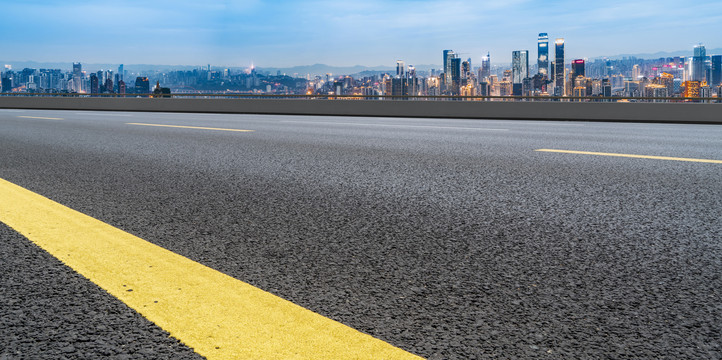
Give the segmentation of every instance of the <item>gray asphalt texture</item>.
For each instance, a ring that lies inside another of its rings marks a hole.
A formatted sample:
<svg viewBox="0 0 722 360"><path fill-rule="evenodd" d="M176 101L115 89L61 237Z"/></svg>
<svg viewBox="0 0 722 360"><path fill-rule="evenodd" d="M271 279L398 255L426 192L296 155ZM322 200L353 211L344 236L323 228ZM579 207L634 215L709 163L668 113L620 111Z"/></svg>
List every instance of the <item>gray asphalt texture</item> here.
<svg viewBox="0 0 722 360"><path fill-rule="evenodd" d="M0 110L0 177L185 256L421 356L433 359L537 358L591 358L722 359L722 165L716 164L534 152L543 148L713 159L722 159L722 126L694 125L279 116ZM18 306L0 308L0 328L14 336L2 338L0 355L32 340L38 358L65 347L68 339L34 336L45 329L74 328L67 319L96 307L95 319L118 330L95 332L119 354L133 328L133 341L156 344L159 353L189 354L156 328L92 285L63 295L57 307L64 317L17 323ZM41 283L29 292L51 308L59 295L54 283L69 270L35 247L24 245L14 232L3 228L0 263L32 262L31 268L7 265L0 286L4 292L26 291L16 282ZM137 126L130 122L249 129L251 133ZM57 117L64 120L31 119L18 116ZM30 301L21 311L36 311ZM76 277L72 286L79 287L82 279Z"/></svg>
<svg viewBox="0 0 722 360"><path fill-rule="evenodd" d="M62 264L56 259L5 225L0 223L0 260L0 272L3 276L0 281L0 359L135 359L142 358L165 359L202 359L199 355L159 328L83 277Z"/></svg>

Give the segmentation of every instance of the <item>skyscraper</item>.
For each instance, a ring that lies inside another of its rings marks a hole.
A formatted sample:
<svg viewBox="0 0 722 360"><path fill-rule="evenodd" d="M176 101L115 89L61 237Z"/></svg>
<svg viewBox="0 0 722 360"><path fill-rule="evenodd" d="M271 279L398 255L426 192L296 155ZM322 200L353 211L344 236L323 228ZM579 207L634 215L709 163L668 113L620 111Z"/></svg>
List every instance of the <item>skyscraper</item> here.
<svg viewBox="0 0 722 360"><path fill-rule="evenodd" d="M404 61L400 60L397 60L397 65L396 76L403 79L405 70L405 65Z"/></svg>
<svg viewBox="0 0 722 360"><path fill-rule="evenodd" d="M12 91L12 81L10 78L4 77L3 77L1 81L1 92L4 93L8 93Z"/></svg>
<svg viewBox="0 0 722 360"><path fill-rule="evenodd" d="M573 78L575 78L579 76L585 76L585 60L581 59L577 59L572 61L572 69Z"/></svg>
<svg viewBox="0 0 722 360"><path fill-rule="evenodd" d="M135 93L138 94L148 94L150 93L150 89L149 80L147 77L137 77L135 83Z"/></svg>
<svg viewBox="0 0 722 360"><path fill-rule="evenodd" d="M632 70L632 80L635 81L640 80L640 79L642 76L641 68L639 64L634 64Z"/></svg>
<svg viewBox="0 0 722 360"><path fill-rule="evenodd" d="M484 81L489 78L491 74L490 63L490 55L488 52L486 56L482 57L480 71L480 76L479 81Z"/></svg>
<svg viewBox="0 0 722 360"><path fill-rule="evenodd" d="M711 58L711 73L710 86L718 86L722 84L722 55L713 55Z"/></svg>
<svg viewBox="0 0 722 360"><path fill-rule="evenodd" d="M453 50L444 50L443 53L444 77L444 82L447 88L451 88L452 80L452 61L456 56Z"/></svg>
<svg viewBox="0 0 722 360"><path fill-rule="evenodd" d="M118 68L118 72L119 78L116 82L124 80L124 65L122 64L120 64Z"/></svg>
<svg viewBox="0 0 722 360"><path fill-rule="evenodd" d="M538 73L545 76L548 76L549 61L548 56L548 37L547 33L540 33L538 39Z"/></svg>
<svg viewBox="0 0 722 360"><path fill-rule="evenodd" d="M471 62L469 58L467 61L463 61L461 64L461 76L463 79L467 78L468 75L471 71Z"/></svg>
<svg viewBox="0 0 722 360"><path fill-rule="evenodd" d="M408 65L407 71L408 93L409 95L413 95L414 96L419 95L418 92L419 92L418 85L418 79L416 73L415 67L412 65Z"/></svg>
<svg viewBox="0 0 722 360"><path fill-rule="evenodd" d="M706 61L707 59L705 46L701 44L694 47L694 55L692 59L691 70L691 81L706 81Z"/></svg>
<svg viewBox="0 0 722 360"><path fill-rule="evenodd" d="M72 79L73 91L78 93L82 92L82 67L80 63L73 63L73 70Z"/></svg>
<svg viewBox="0 0 722 360"><path fill-rule="evenodd" d="M555 71L554 73L555 79L554 96L564 96L565 80L565 74L564 51L564 38L558 38L555 42Z"/></svg>
<svg viewBox="0 0 722 360"><path fill-rule="evenodd" d="M461 58L455 57L450 60L451 69L450 67L451 88L450 95L459 95L461 82Z"/></svg>
<svg viewBox="0 0 722 360"><path fill-rule="evenodd" d="M519 51L513 51L512 56L512 94L516 96L522 95L522 88L523 80L527 78L529 73L528 54L528 50L523 50Z"/></svg>
<svg viewBox="0 0 722 360"><path fill-rule="evenodd" d="M90 90L91 94L96 94L100 93L99 84L99 80L98 76L94 73L91 73L90 78Z"/></svg>

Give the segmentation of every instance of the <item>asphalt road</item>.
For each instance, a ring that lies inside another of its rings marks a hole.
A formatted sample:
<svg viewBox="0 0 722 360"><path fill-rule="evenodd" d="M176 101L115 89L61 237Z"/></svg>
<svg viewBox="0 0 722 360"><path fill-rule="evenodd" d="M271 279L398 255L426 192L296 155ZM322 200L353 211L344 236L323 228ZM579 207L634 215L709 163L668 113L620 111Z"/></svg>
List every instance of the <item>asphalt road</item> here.
<svg viewBox="0 0 722 360"><path fill-rule="evenodd" d="M411 352L432 359L541 358L599 358L722 359L722 164L534 151L552 149L722 160L722 126L704 125L330 117L0 110L0 177L88 215ZM9 228L0 226L0 358L192 358L198 355ZM129 123L255 130L244 132L134 125Z"/></svg>

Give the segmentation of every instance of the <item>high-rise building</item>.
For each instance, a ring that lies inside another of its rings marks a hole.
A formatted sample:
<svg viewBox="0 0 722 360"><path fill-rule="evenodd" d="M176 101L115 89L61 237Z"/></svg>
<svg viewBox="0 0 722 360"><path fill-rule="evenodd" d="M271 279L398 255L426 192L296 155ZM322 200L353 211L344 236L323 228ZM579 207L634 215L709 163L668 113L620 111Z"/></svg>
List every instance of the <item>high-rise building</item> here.
<svg viewBox="0 0 722 360"><path fill-rule="evenodd" d="M697 81L687 81L682 84L684 90L681 96L688 98L696 98L700 97L701 82Z"/></svg>
<svg viewBox="0 0 722 360"><path fill-rule="evenodd" d="M461 79L461 58L457 57L453 57L450 62L451 66L450 70L451 80L451 92L450 90L451 95L459 95L460 91Z"/></svg>
<svg viewBox="0 0 722 360"><path fill-rule="evenodd" d="M722 84L722 55L714 55L711 57L711 61L710 82L709 80L710 86L718 86Z"/></svg>
<svg viewBox="0 0 722 360"><path fill-rule="evenodd" d="M120 78L119 74L116 73L115 76L115 83L114 81L115 86L113 90L113 91L117 93L119 91L118 86L119 86Z"/></svg>
<svg viewBox="0 0 722 360"><path fill-rule="evenodd" d="M527 78L529 73L528 54L528 50L523 50L519 51L512 51L512 84L513 88L512 93L517 96L522 95L522 88L523 80Z"/></svg>
<svg viewBox="0 0 722 360"><path fill-rule="evenodd" d="M707 59L705 46L701 44L694 47L694 56L692 57L691 70L691 81L706 81L706 61Z"/></svg>
<svg viewBox="0 0 722 360"><path fill-rule="evenodd" d="M491 73L490 59L490 55L488 52L486 56L482 57L480 71L479 81L484 81L490 77Z"/></svg>
<svg viewBox="0 0 722 360"><path fill-rule="evenodd" d="M461 65L461 75L462 79L466 79L471 71L471 63L470 59L467 60L462 62Z"/></svg>
<svg viewBox="0 0 722 360"><path fill-rule="evenodd" d="M408 65L407 71L408 87L408 94L411 95L415 96L419 95L419 85L417 76L415 68L413 65Z"/></svg>
<svg viewBox="0 0 722 360"><path fill-rule="evenodd" d="M549 61L548 54L549 49L548 48L548 37L547 33L540 33L538 39L538 62L537 60L538 68L538 73L545 76L548 76Z"/></svg>
<svg viewBox="0 0 722 360"><path fill-rule="evenodd" d="M12 81L11 79L7 77L3 77L1 81L1 92L4 93L8 93L12 91Z"/></svg>
<svg viewBox="0 0 722 360"><path fill-rule="evenodd" d="M444 50L443 53L444 78L444 82L447 88L450 88L452 83L452 61L456 56L453 50Z"/></svg>
<svg viewBox="0 0 722 360"><path fill-rule="evenodd" d="M558 38L555 42L555 69L554 73L555 79L554 96L564 96L565 80L565 74L564 51L564 38Z"/></svg>
<svg viewBox="0 0 722 360"><path fill-rule="evenodd" d="M122 64L120 64L118 68L118 72L119 78L115 81L118 82L121 80L124 80L124 65Z"/></svg>
<svg viewBox="0 0 722 360"><path fill-rule="evenodd" d="M639 80L642 76L641 68L639 64L634 64L632 70L632 80L635 81Z"/></svg>
<svg viewBox="0 0 722 360"><path fill-rule="evenodd" d="M585 60L581 59L577 59L572 61L572 65L571 72L572 76L574 79L579 76L585 76Z"/></svg>
<svg viewBox="0 0 722 360"><path fill-rule="evenodd" d="M150 93L150 89L149 80L147 77L137 77L135 83L135 93L138 94L148 94Z"/></svg>
<svg viewBox="0 0 722 360"><path fill-rule="evenodd" d="M400 60L397 60L397 63L396 76L403 79L405 70L405 65L404 61Z"/></svg>
<svg viewBox="0 0 722 360"><path fill-rule="evenodd" d="M73 89L71 90L78 93L82 92L82 67L80 63L73 63L72 83Z"/></svg>
<svg viewBox="0 0 722 360"><path fill-rule="evenodd" d="M98 76L94 73L91 73L90 78L90 90L91 94L98 94L100 93L99 84L99 80Z"/></svg>
<svg viewBox="0 0 722 360"><path fill-rule="evenodd" d="M115 91L114 88L114 84L112 79L108 77L104 85L104 90L102 91L108 93L112 93Z"/></svg>

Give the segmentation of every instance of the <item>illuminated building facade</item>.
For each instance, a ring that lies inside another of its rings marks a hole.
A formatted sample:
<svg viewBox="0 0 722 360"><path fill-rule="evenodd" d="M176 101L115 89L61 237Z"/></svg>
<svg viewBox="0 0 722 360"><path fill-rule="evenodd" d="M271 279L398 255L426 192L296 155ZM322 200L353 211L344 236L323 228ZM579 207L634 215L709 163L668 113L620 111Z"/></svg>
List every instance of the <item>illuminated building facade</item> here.
<svg viewBox="0 0 722 360"><path fill-rule="evenodd" d="M645 87L645 91L644 95L645 97L660 98L664 98L669 96L667 87L661 84L650 84Z"/></svg>
<svg viewBox="0 0 722 360"><path fill-rule="evenodd" d="M558 38L555 42L555 58L554 81L555 84L554 89L554 96L564 96L565 80L564 50L564 38Z"/></svg>
<svg viewBox="0 0 722 360"><path fill-rule="evenodd" d="M572 60L572 66L571 70L573 79L579 76L585 77L585 60L582 59Z"/></svg>
<svg viewBox="0 0 722 360"><path fill-rule="evenodd" d="M548 76L549 62L548 53L549 55L548 42L548 33L540 33L538 39L538 57L537 61L538 67L538 73L545 76Z"/></svg>
<svg viewBox="0 0 722 360"><path fill-rule="evenodd" d="M471 60L469 59L467 60L462 62L461 65L461 78L464 79L468 79L471 72Z"/></svg>
<svg viewBox="0 0 722 360"><path fill-rule="evenodd" d="M150 93L150 89L149 80L147 77L137 77L135 83L135 93L138 94L148 94Z"/></svg>
<svg viewBox="0 0 722 360"><path fill-rule="evenodd" d="M685 81L683 84L684 91L682 92L683 97L692 98L696 98L700 97L701 82L697 81Z"/></svg>

